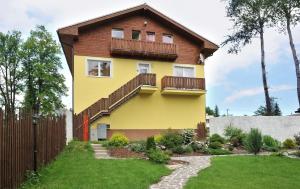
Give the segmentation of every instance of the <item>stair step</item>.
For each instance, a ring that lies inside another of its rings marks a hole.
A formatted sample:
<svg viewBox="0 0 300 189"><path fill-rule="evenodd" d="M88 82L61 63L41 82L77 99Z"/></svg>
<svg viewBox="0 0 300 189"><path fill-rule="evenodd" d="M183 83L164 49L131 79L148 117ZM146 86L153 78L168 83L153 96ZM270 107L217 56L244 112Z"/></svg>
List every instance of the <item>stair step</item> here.
<svg viewBox="0 0 300 189"><path fill-rule="evenodd" d="M110 155L106 152L95 152L95 155Z"/></svg>
<svg viewBox="0 0 300 189"><path fill-rule="evenodd" d="M96 149L98 150L94 149L95 154L96 153L101 152L107 152L107 150L105 149L99 149L101 150Z"/></svg>

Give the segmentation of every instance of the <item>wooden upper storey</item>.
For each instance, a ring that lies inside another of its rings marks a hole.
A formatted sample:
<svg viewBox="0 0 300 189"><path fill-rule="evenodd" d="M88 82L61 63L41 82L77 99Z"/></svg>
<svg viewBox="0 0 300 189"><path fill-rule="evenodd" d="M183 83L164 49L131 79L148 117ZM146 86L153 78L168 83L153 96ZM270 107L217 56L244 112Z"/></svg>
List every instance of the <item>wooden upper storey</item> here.
<svg viewBox="0 0 300 189"><path fill-rule="evenodd" d="M199 63L200 53L205 57L211 56L218 48L218 46L195 33L167 17L145 4L129 9L70 26L57 30L69 67L73 74L73 55L106 57L127 57L153 59L159 59L172 61L183 64L195 64ZM112 38L112 29L121 29L124 35L122 39L118 39ZM172 44L163 43L163 35L171 35L173 40ZM132 31L140 31L140 40L132 40ZM147 39L147 33L153 33L155 36L155 41L151 42Z"/></svg>

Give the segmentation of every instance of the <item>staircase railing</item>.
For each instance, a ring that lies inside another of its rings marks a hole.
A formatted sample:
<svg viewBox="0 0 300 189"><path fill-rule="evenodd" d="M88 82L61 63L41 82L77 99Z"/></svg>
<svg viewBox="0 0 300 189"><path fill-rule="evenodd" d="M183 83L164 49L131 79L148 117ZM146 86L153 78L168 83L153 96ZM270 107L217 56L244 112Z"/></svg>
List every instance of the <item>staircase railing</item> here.
<svg viewBox="0 0 300 189"><path fill-rule="evenodd" d="M104 113L109 114L111 108L117 103L121 100L123 99L134 91L138 89L142 86L145 85L156 86L156 76L157 75L148 73L146 74L140 74L135 77L116 90L110 94L108 98L102 98L75 116L75 120L77 116L78 117L83 117L84 114L87 114L90 119L101 113Z"/></svg>

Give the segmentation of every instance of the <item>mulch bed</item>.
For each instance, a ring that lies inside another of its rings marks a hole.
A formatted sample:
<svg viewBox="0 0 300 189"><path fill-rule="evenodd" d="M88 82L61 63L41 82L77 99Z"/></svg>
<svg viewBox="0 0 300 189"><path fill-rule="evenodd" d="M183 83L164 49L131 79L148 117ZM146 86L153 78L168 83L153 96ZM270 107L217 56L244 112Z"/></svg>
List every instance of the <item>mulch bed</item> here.
<svg viewBox="0 0 300 189"><path fill-rule="evenodd" d="M143 153L138 153L128 150L130 149L124 148L111 148L113 149L109 149L108 152L110 156L118 158L143 158L144 160L145 156Z"/></svg>

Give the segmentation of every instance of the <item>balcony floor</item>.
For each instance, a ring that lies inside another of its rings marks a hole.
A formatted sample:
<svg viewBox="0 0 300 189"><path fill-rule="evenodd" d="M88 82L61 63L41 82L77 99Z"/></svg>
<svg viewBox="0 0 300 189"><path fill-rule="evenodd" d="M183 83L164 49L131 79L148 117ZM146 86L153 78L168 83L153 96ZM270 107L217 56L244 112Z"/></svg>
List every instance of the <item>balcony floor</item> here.
<svg viewBox="0 0 300 189"><path fill-rule="evenodd" d="M200 96L204 94L206 94L206 90L199 90L183 89L178 89L170 88L166 88L161 91L161 94L166 95L177 95L194 96Z"/></svg>

